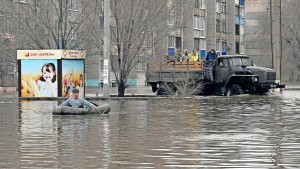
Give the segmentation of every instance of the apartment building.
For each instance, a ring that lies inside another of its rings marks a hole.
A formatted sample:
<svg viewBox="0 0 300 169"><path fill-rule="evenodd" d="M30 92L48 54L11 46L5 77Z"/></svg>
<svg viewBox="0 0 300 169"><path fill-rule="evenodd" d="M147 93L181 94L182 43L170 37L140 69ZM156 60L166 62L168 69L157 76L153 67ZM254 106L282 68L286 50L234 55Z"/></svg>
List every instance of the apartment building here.
<svg viewBox="0 0 300 169"><path fill-rule="evenodd" d="M176 29L172 34L168 36L167 44L168 54L172 56L177 52L175 51L187 49L190 51L194 49L198 51L202 59L205 57L207 51L213 48L220 52L221 55L223 51L229 54L245 54L245 0L187 0L182 2L180 10L175 11L177 16L173 22L169 22L168 24L175 24Z"/></svg>

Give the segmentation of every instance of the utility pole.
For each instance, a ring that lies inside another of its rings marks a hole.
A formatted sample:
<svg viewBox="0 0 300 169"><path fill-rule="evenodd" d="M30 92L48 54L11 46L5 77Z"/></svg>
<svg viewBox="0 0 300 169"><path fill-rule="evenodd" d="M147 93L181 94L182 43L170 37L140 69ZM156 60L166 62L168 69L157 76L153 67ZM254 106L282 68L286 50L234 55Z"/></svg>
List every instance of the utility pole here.
<svg viewBox="0 0 300 169"><path fill-rule="evenodd" d="M283 48L282 44L283 46L282 41L282 0L280 0L279 9L279 13L280 11L279 16L280 14L279 20L280 36L280 63L279 67L280 71L280 83L282 83L282 52ZM280 88L280 92L282 92L282 88Z"/></svg>
<svg viewBox="0 0 300 169"><path fill-rule="evenodd" d="M271 6L272 4L271 13L272 21L271 19L272 27L272 31L271 29L272 35L272 39L273 43L271 44L273 48L273 68L275 69L276 73L276 81L281 83L281 62L282 48L281 46L282 42L281 29L281 0L271 0Z"/></svg>
<svg viewBox="0 0 300 169"><path fill-rule="evenodd" d="M273 19L272 14L273 16L272 8L272 4L273 6L272 0L270 0L270 7L269 5L270 9L270 39L271 43L270 41L271 45L271 55L272 61L271 68L274 69L274 53L273 38Z"/></svg>
<svg viewBox="0 0 300 169"><path fill-rule="evenodd" d="M103 79L103 96L105 97L109 97L110 89L110 15L111 17L110 10L110 0L104 0L104 32L103 39L104 43L103 48L103 56L104 58L102 67L103 69L102 75Z"/></svg>

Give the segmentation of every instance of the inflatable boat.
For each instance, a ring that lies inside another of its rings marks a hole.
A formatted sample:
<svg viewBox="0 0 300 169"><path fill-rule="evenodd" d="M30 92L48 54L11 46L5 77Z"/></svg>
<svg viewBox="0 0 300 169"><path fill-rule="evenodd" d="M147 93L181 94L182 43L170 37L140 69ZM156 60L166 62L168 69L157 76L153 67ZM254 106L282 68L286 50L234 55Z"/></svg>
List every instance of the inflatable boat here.
<svg viewBox="0 0 300 169"><path fill-rule="evenodd" d="M58 115L79 115L96 114L107 114L111 111L111 107L108 105L100 105L102 106L97 106L96 109L94 109L90 111L86 108L75 108L67 106L60 106L56 108L53 110L53 114Z"/></svg>

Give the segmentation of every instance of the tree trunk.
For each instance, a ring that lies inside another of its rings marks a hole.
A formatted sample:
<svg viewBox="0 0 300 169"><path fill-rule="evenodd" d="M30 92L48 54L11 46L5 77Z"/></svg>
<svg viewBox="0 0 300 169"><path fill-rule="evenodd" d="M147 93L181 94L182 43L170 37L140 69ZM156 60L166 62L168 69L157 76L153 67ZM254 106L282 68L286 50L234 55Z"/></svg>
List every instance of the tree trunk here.
<svg viewBox="0 0 300 169"><path fill-rule="evenodd" d="M118 85L118 97L124 97L125 95L125 85L124 80L120 80L120 83Z"/></svg>

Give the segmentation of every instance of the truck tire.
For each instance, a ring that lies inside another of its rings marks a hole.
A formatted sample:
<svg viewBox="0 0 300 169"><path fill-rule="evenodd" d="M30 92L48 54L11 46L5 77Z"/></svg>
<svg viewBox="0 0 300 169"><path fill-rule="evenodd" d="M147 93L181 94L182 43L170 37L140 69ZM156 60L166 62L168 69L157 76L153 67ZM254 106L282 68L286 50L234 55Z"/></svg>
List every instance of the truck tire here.
<svg viewBox="0 0 300 169"><path fill-rule="evenodd" d="M157 91L156 95L164 95L165 92L164 91L162 88L158 88Z"/></svg>
<svg viewBox="0 0 300 169"><path fill-rule="evenodd" d="M166 86L164 86L168 84L166 83L159 83L159 87L157 89L156 95L167 95L167 93Z"/></svg>
<svg viewBox="0 0 300 169"><path fill-rule="evenodd" d="M173 83L169 82L167 83L159 83L159 88L158 86L156 95L174 95L176 93L176 89Z"/></svg>
<svg viewBox="0 0 300 169"><path fill-rule="evenodd" d="M211 68L206 68L204 71L204 77L207 81L211 82L214 81L212 70Z"/></svg>
<svg viewBox="0 0 300 169"><path fill-rule="evenodd" d="M154 82L148 84L152 85L151 86L152 90L152 92L156 92L158 88L157 85L157 83L152 83Z"/></svg>
<svg viewBox="0 0 300 169"><path fill-rule="evenodd" d="M236 95L244 94L244 91L239 84L233 84L229 90L228 89L227 96L231 96Z"/></svg>

